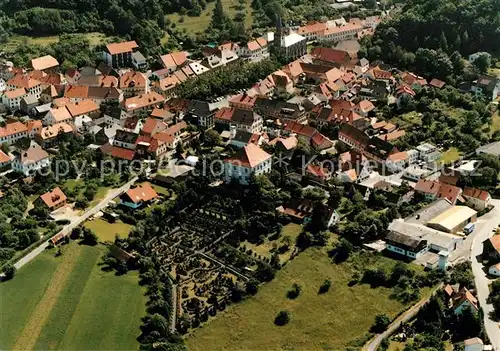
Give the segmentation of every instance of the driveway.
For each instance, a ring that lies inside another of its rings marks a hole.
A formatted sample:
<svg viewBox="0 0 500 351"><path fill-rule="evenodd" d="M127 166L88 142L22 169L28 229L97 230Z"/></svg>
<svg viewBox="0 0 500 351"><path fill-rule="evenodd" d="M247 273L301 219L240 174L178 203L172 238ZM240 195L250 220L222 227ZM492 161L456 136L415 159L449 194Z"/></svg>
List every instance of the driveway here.
<svg viewBox="0 0 500 351"><path fill-rule="evenodd" d="M474 275L477 292L477 296L480 304L484 312L484 322L487 334L490 340L491 344L495 350L500 350L500 329L497 322L493 321L488 317L493 310L493 306L486 303L489 293L489 284L492 282L486 276L486 274L483 270L482 262L478 261L478 256L482 254L483 247L482 243L493 235L493 230L497 227L500 222L500 200L492 200L492 202L495 206L495 208L487 214L478 219L479 226L476 230L476 234L472 242L470 257L472 264L472 270Z"/></svg>
<svg viewBox="0 0 500 351"><path fill-rule="evenodd" d="M131 185L137 181L137 177L135 177L119 188L110 190L105 198L95 206L91 208L84 212L81 216L77 217L67 218L71 220L71 223L64 227L60 232L56 234L63 233L68 234L76 227L103 209L115 198L130 188ZM15 268L18 269L25 265L37 256L42 252L49 246L50 238L41 244L25 256L19 260L14 264Z"/></svg>

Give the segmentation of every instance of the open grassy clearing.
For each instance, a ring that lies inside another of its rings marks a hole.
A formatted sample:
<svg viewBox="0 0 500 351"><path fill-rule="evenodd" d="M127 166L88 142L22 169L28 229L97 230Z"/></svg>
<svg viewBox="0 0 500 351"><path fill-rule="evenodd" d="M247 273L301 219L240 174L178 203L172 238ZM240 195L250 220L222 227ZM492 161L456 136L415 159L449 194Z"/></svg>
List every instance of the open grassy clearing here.
<svg viewBox="0 0 500 351"><path fill-rule="evenodd" d="M446 165L456 161L459 160L460 156L460 153L458 149L454 147L451 148L442 154L441 159L440 157L439 162Z"/></svg>
<svg viewBox="0 0 500 351"><path fill-rule="evenodd" d="M63 247L63 255L55 258L54 250L43 253L19 271L14 279L0 285L2 327L0 331L0 348L5 349L42 349L46 350L61 349L70 349L81 350L85 349L130 350L139 348L136 338L139 334L140 319L144 314L146 298L137 282L138 277L135 271L123 276L117 276L112 272L104 272L98 264L100 258L105 251L105 246L90 247L73 242Z"/></svg>
<svg viewBox="0 0 500 351"><path fill-rule="evenodd" d="M421 119L420 113L413 111L410 112L406 113L391 119L391 122L396 124L400 127L404 127L419 126L422 124Z"/></svg>
<svg viewBox="0 0 500 351"><path fill-rule="evenodd" d="M23 45L36 45L47 46L51 44L55 43L59 41L59 36L55 36L35 37L15 35L15 36L10 37L8 42L4 46L5 51L14 51L18 46ZM104 42L106 38L105 34L97 32L90 33L82 33L77 35L82 35L86 37L89 41L91 46L96 46Z"/></svg>
<svg viewBox="0 0 500 351"><path fill-rule="evenodd" d="M323 249L308 249L292 261L279 272L273 281L261 287L257 295L239 304L233 305L206 325L195 331L187 339L187 344L190 350L218 350L233 349L236 344L240 350L252 349L257 350L297 349L312 350L324 349L341 350L355 340L362 338L369 330L377 314L384 313L393 318L407 306L390 298L391 289L381 287L374 289L365 284L357 284L349 288L348 284L356 270L351 263L333 264ZM380 256L371 256L357 263L363 267L381 267L392 268L396 261ZM280 310L290 311L290 323L280 328L274 324L274 319ZM293 283L299 284L303 290L295 300L287 299L286 295ZM331 280L332 286L326 294L318 294L318 289L325 279Z"/></svg>
<svg viewBox="0 0 500 351"><path fill-rule="evenodd" d="M290 249L284 253L280 254L280 261L283 262L288 260L290 256L293 251L297 237L302 231L302 226L298 224L293 223L289 223L283 227L282 233L279 239L275 240L270 240L266 239L263 243L259 245L251 243L246 241L240 245L243 246L248 250L250 249L258 255L264 258L271 258L274 247L278 248L283 245L283 241L285 237L290 237Z"/></svg>
<svg viewBox="0 0 500 351"><path fill-rule="evenodd" d="M491 128L491 132L494 133L496 131L500 130L500 111L498 110L493 114L492 119Z"/></svg>
<svg viewBox="0 0 500 351"><path fill-rule="evenodd" d="M94 231L101 241L114 241L116 235L122 238L127 238L132 226L121 221L118 221L114 223L110 223L105 220L99 218L84 223L85 227Z"/></svg>
<svg viewBox="0 0 500 351"><path fill-rule="evenodd" d="M195 34L201 34L207 29L210 23L212 14L215 6L215 2L208 2L205 11L204 9L199 17L190 17L186 15L182 16L178 13L172 14L166 16L171 22L176 24L176 28ZM225 12L232 20L237 12L236 6L239 4L237 0L222 0L222 4ZM243 11L246 15L245 20L245 27L250 28L252 24L252 10L250 6L251 2L247 1ZM181 18L183 18L183 23L181 19Z"/></svg>
<svg viewBox="0 0 500 351"><path fill-rule="evenodd" d="M170 197L170 193L168 189L159 185L151 183L152 188L160 195L162 195L166 197Z"/></svg>

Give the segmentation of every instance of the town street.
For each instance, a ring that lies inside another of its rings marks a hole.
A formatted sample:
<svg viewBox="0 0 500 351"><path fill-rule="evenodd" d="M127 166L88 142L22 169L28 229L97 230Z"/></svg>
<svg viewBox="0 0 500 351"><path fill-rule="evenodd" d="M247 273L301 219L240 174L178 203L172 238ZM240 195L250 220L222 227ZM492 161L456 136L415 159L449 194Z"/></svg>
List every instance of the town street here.
<svg viewBox="0 0 500 351"><path fill-rule="evenodd" d="M62 229L59 233L55 234L63 233L68 234L76 227L94 215L98 212L102 210L115 198L130 188L130 186L139 178L135 177L119 188L111 191L104 199L95 206L89 209ZM37 256L42 252L49 246L49 242L51 238L49 238L29 253L14 264L15 268L18 269L25 265Z"/></svg>
<svg viewBox="0 0 500 351"><path fill-rule="evenodd" d="M490 314L493 310L493 306L486 303L489 293L489 285L491 281L487 278L482 263L478 258L482 253L483 247L482 243L493 235L493 231L500 223L500 200L492 200L492 204L496 206L494 209L479 219L478 223L482 225L477 229L478 231L473 241L470 254L472 265L472 269L475 279L475 283L477 291L477 295L480 305L484 312L484 322L487 334L491 344L495 350L500 350L500 329L497 322L490 319Z"/></svg>

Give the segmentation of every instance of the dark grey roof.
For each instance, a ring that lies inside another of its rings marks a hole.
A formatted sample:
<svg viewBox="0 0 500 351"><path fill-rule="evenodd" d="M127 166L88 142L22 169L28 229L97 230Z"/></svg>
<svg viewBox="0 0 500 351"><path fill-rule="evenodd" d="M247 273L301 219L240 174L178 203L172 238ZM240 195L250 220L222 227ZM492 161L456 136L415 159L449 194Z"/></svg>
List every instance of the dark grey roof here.
<svg viewBox="0 0 500 351"><path fill-rule="evenodd" d="M210 108L209 103L205 101L193 100L189 102L188 109L188 113L190 113L196 116L210 116L211 112Z"/></svg>
<svg viewBox="0 0 500 351"><path fill-rule="evenodd" d="M251 125L257 117L258 116L255 112L240 109L236 109L233 114L232 119L233 122L247 125Z"/></svg>
<svg viewBox="0 0 500 351"><path fill-rule="evenodd" d="M131 132L122 130L118 130L115 135L114 140L116 141L133 144L134 143L136 142L138 135L138 134Z"/></svg>
<svg viewBox="0 0 500 351"><path fill-rule="evenodd" d="M237 132L236 130L235 136L231 139L238 142L246 143L249 143L253 135L253 134L243 130L238 130Z"/></svg>
<svg viewBox="0 0 500 351"><path fill-rule="evenodd" d="M391 231L386 237L386 241L392 244L396 244L396 246L401 246L409 248L418 248L422 241L424 241L424 240L403 234Z"/></svg>
<svg viewBox="0 0 500 351"><path fill-rule="evenodd" d="M132 53L132 56L134 60L138 62L142 61L146 61L146 59L140 51L136 51Z"/></svg>

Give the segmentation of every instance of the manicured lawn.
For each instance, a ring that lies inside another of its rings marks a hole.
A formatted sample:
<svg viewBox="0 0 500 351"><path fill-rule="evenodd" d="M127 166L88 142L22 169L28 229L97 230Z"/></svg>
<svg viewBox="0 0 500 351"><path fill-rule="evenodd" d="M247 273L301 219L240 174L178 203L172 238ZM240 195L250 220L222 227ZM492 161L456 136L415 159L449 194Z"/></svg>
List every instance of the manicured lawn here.
<svg viewBox="0 0 500 351"><path fill-rule="evenodd" d="M212 14L215 6L215 2L209 2L205 10L204 9L199 17L181 16L179 13L167 15L167 17L172 22L176 24L176 28L180 29L184 29L188 32L193 33L202 33L207 29L210 23ZM225 12L232 20L235 14L239 11L234 7L238 5L238 0L222 0L222 4ZM245 27L250 28L252 24L252 10L250 6L251 1L248 0L243 11L246 15L245 20ZM183 18L184 22L180 22L181 18Z"/></svg>
<svg viewBox="0 0 500 351"><path fill-rule="evenodd" d="M44 252L28 265L19 270L14 279L0 285L2 326L0 330L0 348L5 349L37 349L52 350L56 349L87 350L93 349L114 350L138 350L136 338L140 333L139 327L144 313L146 299L143 291L138 284L137 272L131 272L123 276L117 276L112 272L103 272L98 264L101 256L106 250L103 246L90 247L73 242L63 247L63 256L54 257L54 251Z"/></svg>
<svg viewBox="0 0 500 351"><path fill-rule="evenodd" d="M170 193L168 189L164 187L154 184L151 183L151 185L156 192L160 195L162 195L166 197L170 197Z"/></svg>
<svg viewBox="0 0 500 351"><path fill-rule="evenodd" d="M447 151L444 153L443 154L439 160L439 162L445 164L449 164L453 162L458 160L460 157L460 153L457 148L452 147Z"/></svg>
<svg viewBox="0 0 500 351"><path fill-rule="evenodd" d="M27 44L32 45L36 45L47 46L51 44L55 43L59 41L59 36L34 37L26 36L12 36L9 40L5 45L5 49L8 51L14 51L18 46ZM90 41L90 45L95 46L101 44L106 38L105 34L96 32L91 33L81 33Z"/></svg>
<svg viewBox="0 0 500 351"><path fill-rule="evenodd" d="M101 241L114 241L115 235L119 235L122 238L127 238L132 226L128 224L118 221L114 223L110 223L105 220L101 219L93 219L95 220L88 221L84 223L84 226L94 231Z"/></svg>
<svg viewBox="0 0 500 351"><path fill-rule="evenodd" d="M212 350L235 349L236 344L238 350L275 350L279 349L298 350L342 350L351 342L364 336L369 330L377 314L384 313L393 318L407 306L390 298L391 289L383 288L372 289L367 284L359 284L349 287L348 283L355 271L351 263L333 264L324 251L317 249L308 249L293 260L278 273L273 281L262 286L255 296L230 307L201 328L194 331L186 340L189 350ZM392 267L396 262L381 256L377 256L366 261L358 262L364 268L372 266ZM290 322L285 326L279 327L274 324L274 319L280 310L290 311ZM299 284L303 290L295 300L287 299L286 295L293 283ZM331 280L332 286L326 294L318 294L318 289L325 279Z"/></svg>

